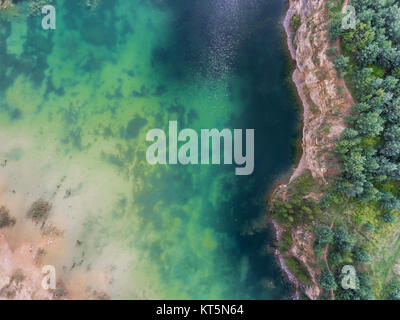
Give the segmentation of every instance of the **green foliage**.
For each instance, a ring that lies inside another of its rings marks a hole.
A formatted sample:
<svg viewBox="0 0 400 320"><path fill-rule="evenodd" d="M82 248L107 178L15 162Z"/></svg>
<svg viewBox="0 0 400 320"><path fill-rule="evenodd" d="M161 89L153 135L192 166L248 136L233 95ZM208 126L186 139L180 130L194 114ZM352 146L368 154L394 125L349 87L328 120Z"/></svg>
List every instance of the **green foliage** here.
<svg viewBox="0 0 400 320"><path fill-rule="evenodd" d="M375 248L381 237L391 237L390 232L393 228L383 223L394 223L400 207L400 125L400 2L396 0L381 1L361 0L351 2L357 13L356 29L340 30L342 1L328 0L330 41L339 37L342 56L334 58L334 67L338 70L338 77L345 76L346 83L357 102L345 120L347 128L335 144L335 151L340 163L341 173L335 184L336 192L350 198L351 207L345 209L351 216L351 221L363 227L354 226L354 235L364 248L357 247L351 250L355 242L346 229L339 227L334 229L334 245L330 246L331 251L328 257L331 266L338 266L352 258L357 262L368 263L372 260L365 248ZM369 299L373 298L371 281L362 273L358 278L358 288L351 290L338 289L336 296L340 299ZM387 280L387 272L376 272L375 262L372 268L377 276L374 280L374 292L379 298ZM393 286L390 293L386 292L385 297L400 298L400 286ZM329 196L321 200L321 206L328 208L334 207ZM343 219L339 224L348 224ZM329 53L334 55L336 51L332 50Z"/></svg>
<svg viewBox="0 0 400 320"><path fill-rule="evenodd" d="M386 69L385 68L374 64L370 64L369 66L368 64L368 68L371 68L373 72L372 72L375 77L378 78L382 78L384 77L386 73Z"/></svg>
<svg viewBox="0 0 400 320"><path fill-rule="evenodd" d="M348 52L352 52L356 50L363 50L367 45L369 43L375 38L375 32L369 23L358 22L355 29L350 29L344 34L342 38L345 48Z"/></svg>
<svg viewBox="0 0 400 320"><path fill-rule="evenodd" d="M361 248L355 248L353 251L353 256L355 261L363 263L369 263L371 262L371 258L367 251Z"/></svg>
<svg viewBox="0 0 400 320"><path fill-rule="evenodd" d="M313 248L314 250L314 255L319 258L323 256L324 252L324 246L322 246L317 243L315 243Z"/></svg>
<svg viewBox="0 0 400 320"><path fill-rule="evenodd" d="M362 272L358 272L356 280L356 289L343 289L340 285L337 292L337 299L342 300L373 300L374 298L372 290L372 284L370 279L368 275ZM339 279L339 284L342 281L344 274L340 274Z"/></svg>
<svg viewBox="0 0 400 320"><path fill-rule="evenodd" d="M396 218L394 215L388 212L385 212L381 214L381 216L382 220L386 223L392 223L396 222L397 219Z"/></svg>
<svg viewBox="0 0 400 320"><path fill-rule="evenodd" d="M320 225L316 225L314 229L314 233L316 236L316 243L320 245L323 245L328 244L333 242L333 231L328 227L330 226Z"/></svg>
<svg viewBox="0 0 400 320"><path fill-rule="evenodd" d="M33 16L37 16L41 14L42 7L49 4L52 4L53 0L30 0L29 3L29 14Z"/></svg>
<svg viewBox="0 0 400 320"><path fill-rule="evenodd" d="M319 283L321 287L328 290L332 289L335 290L337 289L337 285L334 276L328 270L324 270L321 272L321 276L319 278Z"/></svg>
<svg viewBox="0 0 400 320"><path fill-rule="evenodd" d="M330 47L327 51L327 54L328 56L332 56L336 55L337 49L335 46Z"/></svg>
<svg viewBox="0 0 400 320"><path fill-rule="evenodd" d="M334 67L337 71L338 73L338 77L341 78L345 73L349 63L349 58L342 55L339 56L334 58Z"/></svg>
<svg viewBox="0 0 400 320"><path fill-rule="evenodd" d="M369 222L368 222L364 224L363 227L364 230L367 231L371 232L375 230L374 226Z"/></svg>
<svg viewBox="0 0 400 320"><path fill-rule="evenodd" d="M318 202L314 199L310 197L305 197L316 187L316 183L312 178L311 174L308 170L307 172L295 180L289 191L290 193L287 200L277 199L272 205L272 213L274 218L280 223L284 225L290 225L290 224L303 222L307 220L313 220L315 216L321 214L321 209Z"/></svg>
<svg viewBox="0 0 400 320"><path fill-rule="evenodd" d="M337 265L342 264L344 260L342 255L339 251L333 250L335 251L330 252L328 256L328 261L330 265Z"/></svg>
<svg viewBox="0 0 400 320"><path fill-rule="evenodd" d="M355 126L356 130L364 136L367 137L373 137L379 134L383 131L384 127L384 121L381 117L378 112L365 112L367 113L363 113L356 119L355 124Z"/></svg>
<svg viewBox="0 0 400 320"><path fill-rule="evenodd" d="M378 222L377 215L379 212L379 208L376 202L372 201L368 202L359 202L351 206L350 210L352 213L352 220L356 223L363 226L364 229L372 231L374 229L373 224L376 224Z"/></svg>
<svg viewBox="0 0 400 320"><path fill-rule="evenodd" d="M301 21L300 17L296 14L292 16L290 23L290 25L292 29L294 34L298 33L297 32L297 31L301 25Z"/></svg>
<svg viewBox="0 0 400 320"><path fill-rule="evenodd" d="M290 230L286 230L281 234L281 238L278 244L278 248L281 253L287 252L290 248L292 244L292 239L291 235Z"/></svg>
<svg viewBox="0 0 400 320"><path fill-rule="evenodd" d="M394 76L399 79L400 79L400 66L398 67L394 69L393 68L392 75Z"/></svg>
<svg viewBox="0 0 400 320"><path fill-rule="evenodd" d="M396 279L389 284L387 298L391 300L400 300L400 281Z"/></svg>
<svg viewBox="0 0 400 320"><path fill-rule="evenodd" d="M306 284L310 284L311 282L310 277L307 271L303 268L301 264L297 259L293 258L285 259L285 263L287 267L296 278L298 280L302 283Z"/></svg>
<svg viewBox="0 0 400 320"><path fill-rule="evenodd" d="M305 199L298 195L294 195L285 201L278 199L273 204L273 217L277 219L281 223L287 225L296 222L304 221L304 219L313 220L315 215L321 213L321 210L318 204L314 199L310 198Z"/></svg>
<svg viewBox="0 0 400 320"><path fill-rule="evenodd" d="M388 211L392 210L396 210L399 207L400 203L398 199L394 197L391 193L387 192L382 192L381 195L381 204L384 209Z"/></svg>
<svg viewBox="0 0 400 320"><path fill-rule="evenodd" d="M329 39L330 41L334 41L339 37L341 36L343 32L342 23L342 17L340 13L337 13L328 25L329 35Z"/></svg>
<svg viewBox="0 0 400 320"><path fill-rule="evenodd" d="M352 246L353 246L353 242L349 234L345 228L341 226L334 228L334 242L337 248L341 253L348 252L350 251Z"/></svg>
<svg viewBox="0 0 400 320"><path fill-rule="evenodd" d="M333 208L336 207L345 201L345 199L342 193L337 192L334 190L328 190L330 191L326 191L320 201L320 206L325 209Z"/></svg>

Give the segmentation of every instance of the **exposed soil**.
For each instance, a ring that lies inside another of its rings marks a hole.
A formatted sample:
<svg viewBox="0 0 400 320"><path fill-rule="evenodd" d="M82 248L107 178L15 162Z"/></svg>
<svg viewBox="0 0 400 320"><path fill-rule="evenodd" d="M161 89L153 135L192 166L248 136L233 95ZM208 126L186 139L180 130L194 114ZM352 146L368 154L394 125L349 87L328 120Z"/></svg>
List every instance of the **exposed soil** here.
<svg viewBox="0 0 400 320"><path fill-rule="evenodd" d="M343 120L354 103L353 99L343 79L339 79L331 58L327 56L327 51L330 47L327 28L328 21L327 12L325 6L326 0L289 0L289 7L284 21L284 25L287 35L287 42L291 57L296 61L296 68L292 77L303 106L303 119L302 156L297 166L294 170L287 184L283 184L277 187L273 194L272 199L278 197L286 199L289 185L306 170L310 170L313 178L321 184L326 184L329 178L340 173L335 167L336 161L332 155L333 144L345 127ZM309 274L312 284L299 284L299 280L292 281L296 287L302 287L302 291L311 299L317 299L321 291L317 281L320 271L315 258L309 231L305 230L304 226L298 226L292 233L292 245L289 251L284 255L284 259L292 257L300 261ZM301 24L293 38L290 22L294 14L300 18ZM303 242L304 237L309 241ZM319 195L308 195L314 197Z"/></svg>

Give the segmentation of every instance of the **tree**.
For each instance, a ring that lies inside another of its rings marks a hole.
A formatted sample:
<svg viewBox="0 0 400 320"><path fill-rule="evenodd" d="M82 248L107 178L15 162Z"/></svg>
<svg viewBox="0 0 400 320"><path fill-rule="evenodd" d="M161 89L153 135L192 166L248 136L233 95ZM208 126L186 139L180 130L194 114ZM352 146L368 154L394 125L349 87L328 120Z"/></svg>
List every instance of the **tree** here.
<svg viewBox="0 0 400 320"><path fill-rule="evenodd" d="M400 205L400 204L399 200L390 193L388 192L382 192L380 197L381 199L381 204L384 209L388 211L392 210L396 210Z"/></svg>
<svg viewBox="0 0 400 320"><path fill-rule="evenodd" d="M328 26L329 34L329 40L331 41L335 41L337 38L341 36L343 31L342 24L342 18L341 14L339 14L333 19L332 19Z"/></svg>
<svg viewBox="0 0 400 320"><path fill-rule="evenodd" d="M400 281L397 279L393 279L395 280L392 280L388 287L388 298L391 300L400 300Z"/></svg>
<svg viewBox="0 0 400 320"><path fill-rule="evenodd" d="M395 158L399 157L400 153L400 141L389 141L385 143L383 147L380 151L382 154L388 157Z"/></svg>
<svg viewBox="0 0 400 320"><path fill-rule="evenodd" d="M400 287L394 287L396 288L392 288L389 293L389 299L392 300L400 300Z"/></svg>
<svg viewBox="0 0 400 320"><path fill-rule="evenodd" d="M295 15L292 16L290 23L290 25L292 29L294 34L296 34L297 31L301 25L301 20L299 16L295 14Z"/></svg>
<svg viewBox="0 0 400 320"><path fill-rule="evenodd" d="M337 46L333 46L327 50L327 54L328 56L332 56L336 55L337 48L335 47Z"/></svg>
<svg viewBox="0 0 400 320"><path fill-rule="evenodd" d="M356 130L357 130L363 135L368 137L369 136L374 136L378 135L383 131L384 127L384 121L380 116L378 112L370 112L362 114L361 114L359 118L356 120Z"/></svg>
<svg viewBox="0 0 400 320"><path fill-rule="evenodd" d="M392 45L391 41L388 41L384 43L383 47L381 47L380 53L377 60L378 60L378 64L383 66L386 70L390 70L398 66L398 59L399 53L396 48L392 47Z"/></svg>
<svg viewBox="0 0 400 320"><path fill-rule="evenodd" d="M393 125L388 126L384 132L384 138L387 140L396 140L400 141L400 126L395 124Z"/></svg>
<svg viewBox="0 0 400 320"><path fill-rule="evenodd" d="M369 276L366 274L362 272L358 272L359 290L359 296L361 300L374 300L374 298L372 290L372 283Z"/></svg>
<svg viewBox="0 0 400 320"><path fill-rule="evenodd" d="M314 229L314 233L316 236L316 242L320 245L328 244L333 242L333 232L328 226L324 225L317 225Z"/></svg>
<svg viewBox="0 0 400 320"><path fill-rule="evenodd" d="M321 272L321 276L319 278L319 283L321 286L323 288L327 290L334 289L332 290L336 290L337 289L337 285L334 276L328 270L324 270Z"/></svg>
<svg viewBox="0 0 400 320"><path fill-rule="evenodd" d="M380 167L379 168L378 173L388 176L392 176L395 172L397 169L397 165L389 160L389 159L383 156L381 156L377 158Z"/></svg>
<svg viewBox="0 0 400 320"><path fill-rule="evenodd" d="M328 256L329 263L332 264L336 264L334 265L341 264L343 262L343 258L340 252L335 250L331 252L330 252Z"/></svg>
<svg viewBox="0 0 400 320"><path fill-rule="evenodd" d="M368 222L364 224L363 227L365 231L367 231L371 232L375 230L374 226L369 222Z"/></svg>
<svg viewBox="0 0 400 320"><path fill-rule="evenodd" d="M356 52L355 55L358 63L363 67L365 67L369 65L375 64L378 56L380 52L380 48L376 42L375 42L368 44L365 48Z"/></svg>
<svg viewBox="0 0 400 320"><path fill-rule="evenodd" d="M396 217L390 213L389 212L385 212L381 214L381 216L382 220L386 223L394 223L396 221Z"/></svg>
<svg viewBox="0 0 400 320"><path fill-rule="evenodd" d="M340 55L334 59L334 67L337 71L338 73L338 77L340 78L344 75L349 63L349 58L342 55Z"/></svg>
<svg viewBox="0 0 400 320"><path fill-rule="evenodd" d="M362 181L351 181L347 178L343 177L339 177L336 186L337 190L344 193L349 197L354 197L358 196L362 194L364 190L363 183Z"/></svg>
<svg viewBox="0 0 400 320"><path fill-rule="evenodd" d="M343 40L345 44L345 49L350 52L357 50L361 50L365 48L367 44L374 40L375 36L375 32L372 27L370 23L359 22L356 26L356 28L348 30L343 36Z"/></svg>
<svg viewBox="0 0 400 320"><path fill-rule="evenodd" d="M341 226L339 227L334 228L334 241L337 247L340 252L347 252L351 250L352 244L349 233L347 231L344 227Z"/></svg>
<svg viewBox="0 0 400 320"><path fill-rule="evenodd" d="M399 79L400 79L400 67L396 67L398 68L393 69L392 74L394 76Z"/></svg>
<svg viewBox="0 0 400 320"><path fill-rule="evenodd" d="M354 93L355 93L357 99L362 102L366 102L371 96L372 82L375 78L373 74L373 69L371 68L363 68L360 70L356 70L352 78L351 79L351 84L354 89Z"/></svg>
<svg viewBox="0 0 400 320"><path fill-rule="evenodd" d="M360 177L361 177L364 170L365 160L366 162L366 157L359 152L350 152L346 157L343 164L345 172L350 176L356 179L361 180Z"/></svg>
<svg viewBox="0 0 400 320"><path fill-rule="evenodd" d="M371 258L367 251L361 248L355 248L353 251L353 257L355 261L363 263L369 263L371 262Z"/></svg>

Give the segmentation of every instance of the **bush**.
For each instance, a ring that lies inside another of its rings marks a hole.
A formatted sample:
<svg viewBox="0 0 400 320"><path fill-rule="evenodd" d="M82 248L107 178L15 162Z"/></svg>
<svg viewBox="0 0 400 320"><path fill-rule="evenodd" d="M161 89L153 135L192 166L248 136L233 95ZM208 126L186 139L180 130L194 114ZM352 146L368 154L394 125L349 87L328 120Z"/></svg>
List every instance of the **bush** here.
<svg viewBox="0 0 400 320"><path fill-rule="evenodd" d="M337 265L343 263L343 258L340 252L335 250L329 253L328 258L330 264Z"/></svg>
<svg viewBox="0 0 400 320"><path fill-rule="evenodd" d="M341 55L334 59L334 67L337 71L339 79L340 78L345 74L349 63L349 58Z"/></svg>
<svg viewBox="0 0 400 320"><path fill-rule="evenodd" d="M338 289L337 288L337 285L334 276L327 270L323 270L320 277L319 278L319 283L321 287L327 290L333 289L334 290Z"/></svg>
<svg viewBox="0 0 400 320"><path fill-rule="evenodd" d="M336 55L337 48L334 46L333 46L327 50L327 54L328 56L332 56Z"/></svg>
<svg viewBox="0 0 400 320"><path fill-rule="evenodd" d="M328 244L333 242L333 232L328 226L324 225L317 225L314 229L314 233L316 236L316 242L320 245Z"/></svg>
<svg viewBox="0 0 400 320"><path fill-rule="evenodd" d="M283 253L289 250L291 246L292 242L292 239L291 234L289 230L282 232L281 238L278 244L278 248L281 253Z"/></svg>
<svg viewBox="0 0 400 320"><path fill-rule="evenodd" d="M294 258L290 258L285 260L285 263L287 267L293 274L296 278L298 280L302 283L306 284L310 284L311 282L310 277L307 271L306 271L298 260Z"/></svg>
<svg viewBox="0 0 400 320"><path fill-rule="evenodd" d="M374 226L369 222L368 222L363 225L363 229L366 231L370 231L371 232L375 230Z"/></svg>
<svg viewBox="0 0 400 320"><path fill-rule="evenodd" d="M390 213L389 212L385 212L381 214L381 216L382 220L386 223L394 223L396 221L396 217Z"/></svg>
<svg viewBox="0 0 400 320"><path fill-rule="evenodd" d="M341 226L334 229L334 241L338 249L341 253L350 251L350 250L352 246L353 245L349 234L345 228Z"/></svg>
<svg viewBox="0 0 400 320"><path fill-rule="evenodd" d="M388 287L388 291L387 289L388 295L388 299L393 300L400 300L400 281L396 279L394 280L392 280Z"/></svg>
<svg viewBox="0 0 400 320"><path fill-rule="evenodd" d="M355 248L353 252L353 256L355 261L363 263L369 263L371 262L371 258L367 251L361 248Z"/></svg>
<svg viewBox="0 0 400 320"><path fill-rule="evenodd" d="M301 25L301 20L299 16L297 15L293 15L290 22L290 25L292 29L294 34L298 32L297 31Z"/></svg>

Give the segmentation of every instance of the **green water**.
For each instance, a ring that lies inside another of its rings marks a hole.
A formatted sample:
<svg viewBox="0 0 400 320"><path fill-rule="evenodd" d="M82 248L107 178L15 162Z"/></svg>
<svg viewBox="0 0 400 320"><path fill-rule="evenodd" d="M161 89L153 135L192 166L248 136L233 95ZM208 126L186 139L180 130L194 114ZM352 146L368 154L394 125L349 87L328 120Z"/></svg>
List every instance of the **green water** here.
<svg viewBox="0 0 400 320"><path fill-rule="evenodd" d="M52 201L54 210L52 219L65 229L65 237L69 244L63 266L82 260L81 269L112 270L113 280L110 293L113 298L272 299L286 298L289 293L271 252L272 236L266 222L266 196L275 179L292 165L298 123L296 106L287 80L288 74L281 23L285 6L284 0L157 0L103 0L95 10L88 10L81 1L57 0L57 30L41 30L41 17L27 17L21 14L0 19L0 159L8 159L7 166L0 171L17 192L33 200L41 197ZM149 144L145 139L147 131L153 128L167 129L170 120L177 120L179 129L226 128L255 129L255 170L252 176L235 176L234 165L152 166L147 163L145 154ZM83 244L75 246L77 239Z"/></svg>

